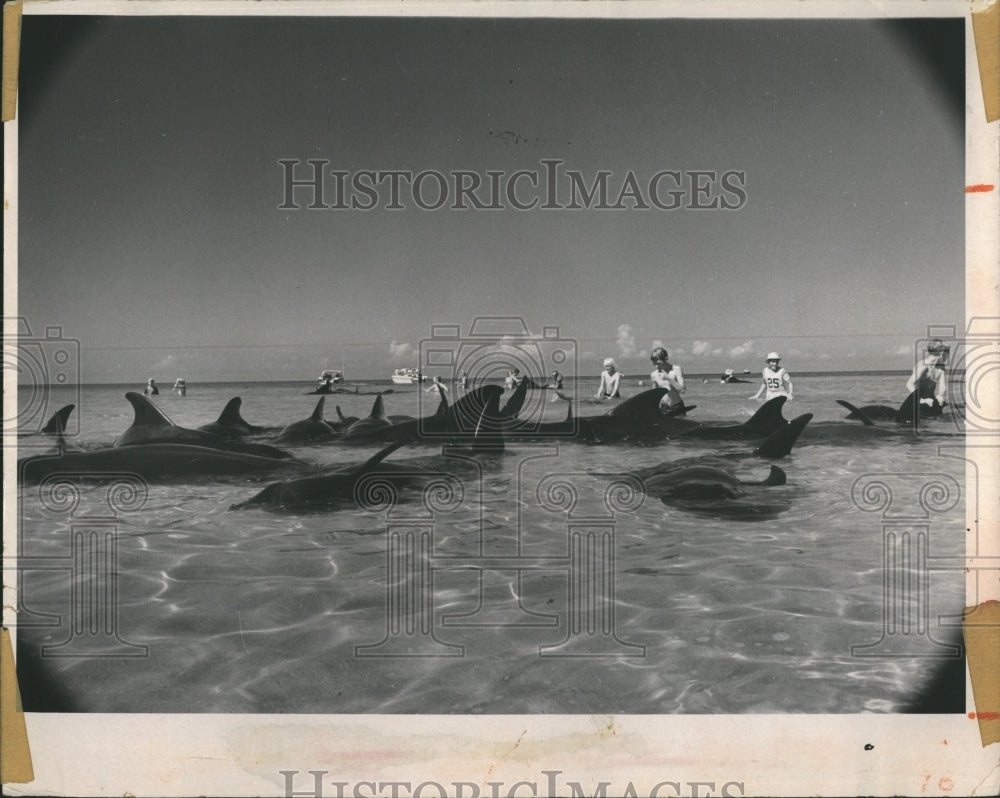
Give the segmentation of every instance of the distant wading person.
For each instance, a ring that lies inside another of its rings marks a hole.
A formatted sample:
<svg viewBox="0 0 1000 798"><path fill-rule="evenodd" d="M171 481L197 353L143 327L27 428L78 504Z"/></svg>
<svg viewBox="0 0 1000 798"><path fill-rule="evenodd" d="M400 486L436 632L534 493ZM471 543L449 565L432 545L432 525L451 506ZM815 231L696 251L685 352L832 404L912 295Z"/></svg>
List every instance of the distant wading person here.
<svg viewBox="0 0 1000 798"><path fill-rule="evenodd" d="M434 376L432 384L427 389L426 387L425 392L434 392L440 395L447 393L448 389L446 385L442 383L439 376Z"/></svg>
<svg viewBox="0 0 1000 798"><path fill-rule="evenodd" d="M784 368L780 366L780 355L776 352L772 352L767 355L767 365L762 372L762 383L756 394L749 398L756 401L766 390L765 401L770 400L778 396L785 396L790 402L793 398L793 389L790 376Z"/></svg>
<svg viewBox="0 0 1000 798"><path fill-rule="evenodd" d="M146 385L143 390L143 394L146 396L150 396L159 395L159 391L157 386L155 385L155 381L153 378L149 378Z"/></svg>
<svg viewBox="0 0 1000 798"><path fill-rule="evenodd" d="M666 412L683 406L683 395L686 390L684 378L681 368L669 362L669 355L665 347L657 347L652 350L650 357L655 367L650 376L651 383L655 386L666 389L667 393L660 401L660 410Z"/></svg>

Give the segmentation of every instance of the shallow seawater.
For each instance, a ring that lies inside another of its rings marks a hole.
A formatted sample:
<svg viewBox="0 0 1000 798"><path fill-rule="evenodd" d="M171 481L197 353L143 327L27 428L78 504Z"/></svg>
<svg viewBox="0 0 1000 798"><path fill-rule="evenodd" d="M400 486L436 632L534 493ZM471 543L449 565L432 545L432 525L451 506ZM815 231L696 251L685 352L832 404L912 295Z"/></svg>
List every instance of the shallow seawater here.
<svg viewBox="0 0 1000 798"><path fill-rule="evenodd" d="M771 464L748 455L750 444L676 441L652 444L512 443L503 454L471 460L444 457L430 447L404 446L389 461L427 466L443 474L441 490L428 498L304 512L231 508L273 481L265 477L171 479L108 502L108 484L81 484L74 504L32 486L20 488L21 619L17 630L27 709L108 712L539 713L839 713L902 711L930 684L959 633L955 624L965 600L961 558L965 551L963 435L949 419L928 421L922 434L855 436L849 442L806 433L781 464L787 485L755 488L717 508L682 509L630 490L629 472L662 464L719 461L743 480L764 480ZM279 426L308 416L317 402L304 383L191 385L186 398L164 391L157 403L179 426L194 427L215 420L227 400L239 394L249 423ZM899 375L799 376L787 419L811 411L815 424L845 420L837 397L859 404L897 403L904 392ZM73 440L86 448L110 444L133 420L122 386L93 386L48 397L48 408L75 401ZM757 386L691 382L687 397L696 420L739 424L759 406L747 399ZM334 444L290 449L317 469L362 461L378 449ZM435 402L414 387L398 387L384 399L388 414L425 415ZM368 414L374 396L341 394L326 398L326 416ZM561 420L567 407L538 391L521 414ZM580 405L581 414L603 413L605 406Z"/></svg>

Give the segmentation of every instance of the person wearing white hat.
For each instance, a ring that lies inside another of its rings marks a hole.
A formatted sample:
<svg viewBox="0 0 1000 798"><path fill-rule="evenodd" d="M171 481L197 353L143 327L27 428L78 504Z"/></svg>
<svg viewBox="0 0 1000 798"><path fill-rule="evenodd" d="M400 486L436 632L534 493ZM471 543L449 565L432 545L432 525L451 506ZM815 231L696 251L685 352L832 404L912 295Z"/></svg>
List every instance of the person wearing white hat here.
<svg viewBox="0 0 1000 798"><path fill-rule="evenodd" d="M609 357L604 359L600 385L595 398L601 399L612 398L621 398L619 388L622 374L616 370L616 365L613 359Z"/></svg>
<svg viewBox="0 0 1000 798"><path fill-rule="evenodd" d="M762 372L762 384L756 394L750 397L751 400L758 400L763 392L767 401L779 396L785 396L789 402L793 399L793 385L789 374L780 364L781 358L778 353L771 351L766 358L767 365Z"/></svg>

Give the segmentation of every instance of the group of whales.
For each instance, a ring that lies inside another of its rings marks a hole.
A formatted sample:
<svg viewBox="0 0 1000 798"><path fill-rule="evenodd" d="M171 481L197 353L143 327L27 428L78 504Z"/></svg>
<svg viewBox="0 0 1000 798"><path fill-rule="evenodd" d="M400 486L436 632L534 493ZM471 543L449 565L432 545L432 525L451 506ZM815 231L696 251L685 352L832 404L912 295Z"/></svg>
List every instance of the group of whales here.
<svg viewBox="0 0 1000 798"><path fill-rule="evenodd" d="M174 424L150 399L134 392L125 394L135 413L132 425L109 447L85 450L69 446L63 434L73 406L62 407L39 433L56 439L56 452L25 457L18 462L20 482L30 485L56 474L98 479L110 473L132 473L148 480L204 475L262 475L287 472L290 478L273 484L238 506L261 505L283 508L318 505L329 506L353 500L360 480L375 473L399 487L425 486L435 462L385 463L386 458L406 443L426 443L456 450L460 446L473 455L503 452L506 442L519 440L576 441L596 443L635 440L684 440L747 441L756 446L730 456L753 456L777 459L788 454L813 417L808 412L788 422L783 416L784 396L767 401L749 420L740 424L707 424L686 418L693 405L664 414L658 406L666 391L656 387L622 401L602 415L574 417L571 403L564 422L542 423L520 418L528 385L519 386L501 408L502 387L487 384L468 393L451 405L442 394L437 413L419 418L386 415L382 395L376 396L370 415L362 418L345 417L337 406L338 422L325 420L323 395L310 416L283 427L259 427L242 419L240 397L231 399L216 421L191 430ZM703 459L694 465L672 462L637 474L647 493L668 502L732 497L742 494L741 484L780 485L786 482L785 472L773 465L767 478L758 483L740 483L725 467L708 464ZM332 442L383 446L365 462L315 472L315 466L293 457L279 445L316 445ZM896 431L874 425L873 416L916 427L916 402L912 396L892 414L876 405L858 409L844 403L863 424L836 422L824 425L839 432L849 429Z"/></svg>

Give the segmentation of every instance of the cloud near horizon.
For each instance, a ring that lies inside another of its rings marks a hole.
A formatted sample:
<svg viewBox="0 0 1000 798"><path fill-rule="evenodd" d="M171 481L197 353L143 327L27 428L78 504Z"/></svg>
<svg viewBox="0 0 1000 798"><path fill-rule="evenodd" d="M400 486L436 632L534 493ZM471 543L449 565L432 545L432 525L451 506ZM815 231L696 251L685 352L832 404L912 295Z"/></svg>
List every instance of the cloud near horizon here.
<svg viewBox="0 0 1000 798"><path fill-rule="evenodd" d="M414 350L413 345L407 342L398 342L393 339L389 346L390 357L396 361L402 361L412 359Z"/></svg>
<svg viewBox="0 0 1000 798"><path fill-rule="evenodd" d="M709 356L720 356L723 350L719 347L713 347L710 341L694 341L691 350L693 355L698 357Z"/></svg>
<svg viewBox="0 0 1000 798"><path fill-rule="evenodd" d="M638 353L631 325L627 324L622 324L618 327L617 336L617 344L620 357L630 357L634 356Z"/></svg>
<svg viewBox="0 0 1000 798"><path fill-rule="evenodd" d="M734 347L729 350L729 356L733 358L743 357L754 353L754 343L751 339L741 344Z"/></svg>

